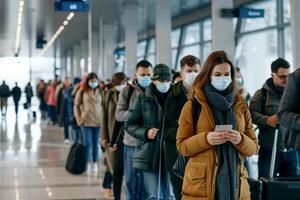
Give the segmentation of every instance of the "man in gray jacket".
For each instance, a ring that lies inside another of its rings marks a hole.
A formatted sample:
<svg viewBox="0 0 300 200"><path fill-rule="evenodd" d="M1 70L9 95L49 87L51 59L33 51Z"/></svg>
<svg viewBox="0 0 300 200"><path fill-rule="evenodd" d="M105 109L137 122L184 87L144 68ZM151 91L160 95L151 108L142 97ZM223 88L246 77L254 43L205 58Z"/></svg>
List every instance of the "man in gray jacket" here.
<svg viewBox="0 0 300 200"><path fill-rule="evenodd" d="M259 177L265 177L269 176L269 172L273 145L274 139L274 134L278 124L278 119L276 114L278 109L279 105L284 89L289 71L290 65L285 59L279 58L271 64L272 77L267 80L262 89L258 90L255 94L251 101L250 105L250 109L252 117L253 122L257 125L259 129L259 133L258 137L260 146L258 166L259 170ZM282 152L285 147L285 139L286 131L283 127L279 127L279 133L277 145L277 151L276 163L275 167L274 174L280 173L280 168L282 161Z"/></svg>
<svg viewBox="0 0 300 200"><path fill-rule="evenodd" d="M144 92L146 87L150 85L152 81L151 79L153 72L152 65L146 60L141 60L136 66L136 71L132 85L128 86L120 93L118 102L116 110L116 121L124 122L127 118L128 111L130 106L137 100L138 95ZM143 177L141 172L137 169L132 166L133 155L138 142L137 140L125 132L124 138L123 143L124 141L124 170L126 186L126 200L135 200L142 199L145 192L143 181Z"/></svg>

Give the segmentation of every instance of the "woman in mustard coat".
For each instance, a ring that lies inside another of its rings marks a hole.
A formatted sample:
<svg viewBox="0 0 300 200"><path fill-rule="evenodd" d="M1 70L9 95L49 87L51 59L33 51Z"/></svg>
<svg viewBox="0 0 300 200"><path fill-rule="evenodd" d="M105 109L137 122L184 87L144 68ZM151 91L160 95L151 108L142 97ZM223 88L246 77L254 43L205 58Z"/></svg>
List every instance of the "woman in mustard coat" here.
<svg viewBox="0 0 300 200"><path fill-rule="evenodd" d="M258 150L257 140L255 135L249 110L246 103L237 91L235 81L235 70L233 65L224 51L216 51L209 56L206 61L201 72L196 79L193 85L192 98L196 99L201 107L201 111L196 126L197 131L193 128L192 100L189 100L185 105L182 111L179 122L179 127L176 140L178 149L181 155L190 157L185 170L182 192L184 200L250 200L250 190L247 180L248 174L243 164L244 157L254 155ZM215 125L232 125L232 129L216 132Z"/></svg>

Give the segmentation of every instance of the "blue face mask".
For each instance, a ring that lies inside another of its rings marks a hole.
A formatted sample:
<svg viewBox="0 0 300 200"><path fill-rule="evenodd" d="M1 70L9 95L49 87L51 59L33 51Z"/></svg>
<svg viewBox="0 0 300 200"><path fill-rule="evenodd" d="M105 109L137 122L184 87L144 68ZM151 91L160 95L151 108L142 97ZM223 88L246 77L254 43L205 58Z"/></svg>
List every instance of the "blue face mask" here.
<svg viewBox="0 0 300 200"><path fill-rule="evenodd" d="M169 91L171 84L171 82L165 82L163 83L159 82L156 86L157 90L161 93L167 93Z"/></svg>
<svg viewBox="0 0 300 200"><path fill-rule="evenodd" d="M98 85L98 82L90 82L88 83L90 88L94 89L98 87L99 83Z"/></svg>
<svg viewBox="0 0 300 200"><path fill-rule="evenodd" d="M138 83L141 87L145 88L149 86L150 85L152 81L150 76L142 76L138 78Z"/></svg>

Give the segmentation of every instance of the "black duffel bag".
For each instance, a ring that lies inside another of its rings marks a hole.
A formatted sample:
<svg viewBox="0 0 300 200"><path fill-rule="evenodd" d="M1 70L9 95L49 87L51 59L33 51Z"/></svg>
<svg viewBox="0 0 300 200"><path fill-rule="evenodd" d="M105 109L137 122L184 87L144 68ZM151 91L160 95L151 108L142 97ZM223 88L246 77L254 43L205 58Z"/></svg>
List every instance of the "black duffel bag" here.
<svg viewBox="0 0 300 200"><path fill-rule="evenodd" d="M73 144L68 155L67 161L65 166L66 170L72 174L77 175L84 173L86 169L86 164L85 149L84 145L80 143L76 143L78 144Z"/></svg>

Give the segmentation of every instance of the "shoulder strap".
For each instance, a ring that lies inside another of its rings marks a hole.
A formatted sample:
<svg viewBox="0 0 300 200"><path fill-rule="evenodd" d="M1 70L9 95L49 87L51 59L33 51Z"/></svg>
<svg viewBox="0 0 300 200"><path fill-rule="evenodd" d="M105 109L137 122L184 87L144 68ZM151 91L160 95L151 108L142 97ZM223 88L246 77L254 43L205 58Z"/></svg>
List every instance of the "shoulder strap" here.
<svg viewBox="0 0 300 200"><path fill-rule="evenodd" d="M264 109L266 102L267 90L264 88L262 88L261 91L261 112L264 113Z"/></svg>
<svg viewBox="0 0 300 200"><path fill-rule="evenodd" d="M201 111L202 107L200 103L198 102L196 98L193 98L192 101L192 109L193 125L193 129L195 133L197 128L197 124Z"/></svg>
<svg viewBox="0 0 300 200"><path fill-rule="evenodd" d="M134 91L133 85L132 87L130 84L128 92L127 101L130 102L132 95Z"/></svg>

